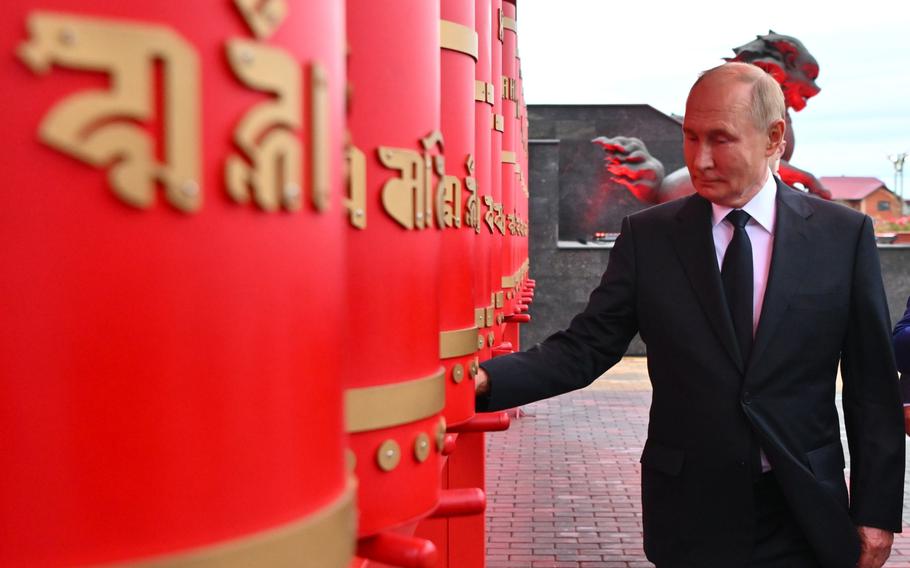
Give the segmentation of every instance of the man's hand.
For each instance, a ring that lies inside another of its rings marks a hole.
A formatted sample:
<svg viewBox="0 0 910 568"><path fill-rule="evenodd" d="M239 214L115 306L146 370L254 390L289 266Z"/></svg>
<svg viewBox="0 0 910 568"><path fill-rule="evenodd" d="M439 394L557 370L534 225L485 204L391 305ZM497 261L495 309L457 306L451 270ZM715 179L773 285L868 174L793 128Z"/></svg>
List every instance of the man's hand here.
<svg viewBox="0 0 910 568"><path fill-rule="evenodd" d="M480 368L475 378L475 395L482 395L487 393L490 389L489 377L487 373L481 368Z"/></svg>
<svg viewBox="0 0 910 568"><path fill-rule="evenodd" d="M908 436L910 436L910 406L904 406L903 411L904 409L904 417L905 431Z"/></svg>
<svg viewBox="0 0 910 568"><path fill-rule="evenodd" d="M870 527L859 526L857 528L861 543L861 552L859 560L857 564L857 568L881 568L890 555L894 537L892 532L881 529Z"/></svg>

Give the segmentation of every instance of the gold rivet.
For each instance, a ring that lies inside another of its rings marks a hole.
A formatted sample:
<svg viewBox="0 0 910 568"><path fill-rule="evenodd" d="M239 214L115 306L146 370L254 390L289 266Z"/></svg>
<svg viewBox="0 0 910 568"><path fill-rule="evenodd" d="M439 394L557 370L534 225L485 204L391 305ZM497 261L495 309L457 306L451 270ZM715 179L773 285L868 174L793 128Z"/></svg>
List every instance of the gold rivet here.
<svg viewBox="0 0 910 568"><path fill-rule="evenodd" d="M289 205L293 205L297 203L301 195L301 189L299 185L293 184L286 184L283 190L283 195L285 203Z"/></svg>
<svg viewBox="0 0 910 568"><path fill-rule="evenodd" d="M464 377L464 367L460 364L456 364L453 369L452 376L453 379L456 384L461 383Z"/></svg>
<svg viewBox="0 0 910 568"><path fill-rule="evenodd" d="M499 313L497 319L498 323L501 324L504 322L504 315L501 313Z"/></svg>
<svg viewBox="0 0 910 568"><path fill-rule="evenodd" d="M418 462L422 463L429 457L430 451L430 440L428 435L424 433L420 433L415 441L414 448L414 456Z"/></svg>
<svg viewBox="0 0 910 568"><path fill-rule="evenodd" d="M356 466L357 460L356 455L351 449L347 449L345 453L346 464L348 472L354 472Z"/></svg>
<svg viewBox="0 0 910 568"><path fill-rule="evenodd" d="M494 335L491 331L488 336L488 343L491 348L494 345L495 339Z"/></svg>
<svg viewBox="0 0 910 568"><path fill-rule="evenodd" d="M437 425L436 438L437 449L441 452L443 449L445 441L446 427L446 422L444 416Z"/></svg>
<svg viewBox="0 0 910 568"><path fill-rule="evenodd" d="M475 378L479 371L479 366L478 359L476 358L471 362L469 370L469 374L472 379Z"/></svg>
<svg viewBox="0 0 910 568"><path fill-rule="evenodd" d="M186 197L191 198L195 198L199 193L199 186L194 180L189 180L180 186L180 190Z"/></svg>
<svg viewBox="0 0 910 568"><path fill-rule="evenodd" d="M477 341L478 349L483 349L483 348L485 344L485 339L484 337L481 333L478 337L478 343Z"/></svg>
<svg viewBox="0 0 910 568"><path fill-rule="evenodd" d="M401 456L400 448L397 442L391 439L385 441L380 447L377 453L377 461L380 469L387 472L393 470L399 464Z"/></svg>

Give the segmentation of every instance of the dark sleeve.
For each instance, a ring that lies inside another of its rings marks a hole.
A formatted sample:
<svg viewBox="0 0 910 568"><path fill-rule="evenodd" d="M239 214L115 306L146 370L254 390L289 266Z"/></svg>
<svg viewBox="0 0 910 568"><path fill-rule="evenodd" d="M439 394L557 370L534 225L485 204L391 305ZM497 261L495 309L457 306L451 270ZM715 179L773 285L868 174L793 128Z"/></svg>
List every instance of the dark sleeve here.
<svg viewBox="0 0 910 568"><path fill-rule="evenodd" d="M908 298L907 308L903 316L896 325L893 331L892 336L893 345L898 369L902 374L906 374L910 373L910 298ZM910 402L905 396L904 402Z"/></svg>
<svg viewBox="0 0 910 568"><path fill-rule="evenodd" d="M857 525L876 527L900 533L903 502L904 463L904 440L903 417L890 334L890 318L882 282L880 265L870 218L866 217L855 249L848 329L842 353L841 366L844 384L843 393L844 416L851 458L851 515Z"/></svg>
<svg viewBox="0 0 910 568"><path fill-rule="evenodd" d="M490 377L491 392L477 399L477 411L488 411L506 409L560 394L586 386L617 362L624 354L637 329L635 302L635 248L631 221L627 216L609 258L608 266L599 285L592 293L585 309L573 318L568 329L556 333L528 351L495 358L480 364Z"/></svg>

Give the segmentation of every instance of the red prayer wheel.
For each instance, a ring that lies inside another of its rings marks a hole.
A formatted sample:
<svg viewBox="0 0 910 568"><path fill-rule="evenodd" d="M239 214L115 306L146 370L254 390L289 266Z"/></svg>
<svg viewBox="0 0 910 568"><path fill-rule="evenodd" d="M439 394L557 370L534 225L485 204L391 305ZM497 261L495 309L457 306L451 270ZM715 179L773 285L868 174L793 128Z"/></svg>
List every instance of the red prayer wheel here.
<svg viewBox="0 0 910 568"><path fill-rule="evenodd" d="M346 418L358 481L359 535L365 537L411 523L435 510L439 494L439 457L445 434L444 411L447 375L440 362L440 259L444 223L440 189L445 179L444 140L440 132L440 11L437 3L418 0L379 4L368 0L347 0L348 74L351 94L349 120L351 138L349 203L351 226L347 240L349 314L346 335L351 352L345 359ZM401 540L383 538L372 541L361 550L382 558L407 556L410 552L385 550Z"/></svg>
<svg viewBox="0 0 910 568"><path fill-rule="evenodd" d="M476 169L475 176L477 188L476 206L468 211L476 211L477 224L474 228L476 234L475 245L476 257L474 273L474 302L478 329L478 345L483 344L477 355L480 361L490 358L493 345L496 341L495 330L497 326L495 308L495 294L499 289L498 283L494 288L492 272L492 254L495 227L485 221L484 214L493 202L492 171L491 152L492 138L494 125L495 99L496 94L492 71L492 43L494 39L492 24L492 13L490 0L475 0L475 27L478 37L478 58L475 67L475 97L474 108ZM497 162L495 170L500 170Z"/></svg>
<svg viewBox="0 0 910 568"><path fill-rule="evenodd" d="M517 104L517 67L515 54L517 46L516 4L508 0L504 0L502 7L503 13L502 84L503 92L502 97L504 121L503 141L500 156L502 175L502 203L503 213L506 218L506 227L503 232L501 256L502 268L501 288L505 295L505 312L507 316L517 312L516 283L516 275L518 267L512 236L508 229L509 218L514 219L516 196L517 175L515 169L517 162L518 131Z"/></svg>
<svg viewBox="0 0 910 568"><path fill-rule="evenodd" d="M504 319L509 313L506 308L505 293L502 288L502 278L505 273L502 259L503 253L505 225L505 215L503 209L503 170L501 156L504 142L503 137L505 126L503 90L503 44L505 36L503 5L503 0L491 0L491 48L490 53L492 82L494 86L492 125L489 157L491 174L490 193L489 200L484 196L482 212L484 227L492 235L490 250L491 284L493 291L495 318L492 357L503 343Z"/></svg>
<svg viewBox="0 0 910 568"><path fill-rule="evenodd" d="M518 268L516 282L518 298L525 303L529 303L522 299L527 278L529 265L527 227L529 212L528 174L529 162L527 139L528 133L527 107L524 100L523 83L520 58L516 48L517 87L518 125L516 144L517 151L516 176L516 208L511 230L513 237L516 264Z"/></svg>
<svg viewBox="0 0 910 568"><path fill-rule="evenodd" d="M328 2L263 3L248 1L209 3L119 2L96 0L20 1L8 4L0 28L6 54L0 66L4 103L6 199L0 215L0 236L6 244L0 279L3 321L0 337L0 433L0 566L93 566L158 559L170 566L348 566L355 545L353 495L345 473L342 392L340 384L344 226L341 211L344 80L343 6Z"/></svg>
<svg viewBox="0 0 910 568"><path fill-rule="evenodd" d="M478 39L474 19L474 0L442 0L441 5L440 34L441 56L441 130L445 143L445 170L442 219L443 223L440 292L441 306L439 344L441 360L446 370L446 421L450 426L470 419L474 414L474 377L480 367L476 352L485 345L485 338L478 335L483 326L482 313L475 311L473 287L476 263L475 244L480 221L478 213L478 187L474 175L476 171L474 108L475 90L475 66L478 55Z"/></svg>

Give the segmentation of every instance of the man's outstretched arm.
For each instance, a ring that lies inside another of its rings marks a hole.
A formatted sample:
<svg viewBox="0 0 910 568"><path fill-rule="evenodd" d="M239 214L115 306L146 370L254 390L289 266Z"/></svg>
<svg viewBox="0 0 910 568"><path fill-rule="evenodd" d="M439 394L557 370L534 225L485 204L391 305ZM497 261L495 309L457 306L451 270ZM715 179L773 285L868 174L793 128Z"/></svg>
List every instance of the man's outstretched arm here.
<svg viewBox="0 0 910 568"><path fill-rule="evenodd" d="M626 218L611 254L608 265L600 284L592 293L585 309L574 317L568 329L556 333L528 351L495 358L481 364L482 372L476 377L477 411L489 411L510 408L560 394L586 386L617 362L624 354L630 341L637 331L637 318L635 308L635 246L631 220Z"/></svg>

